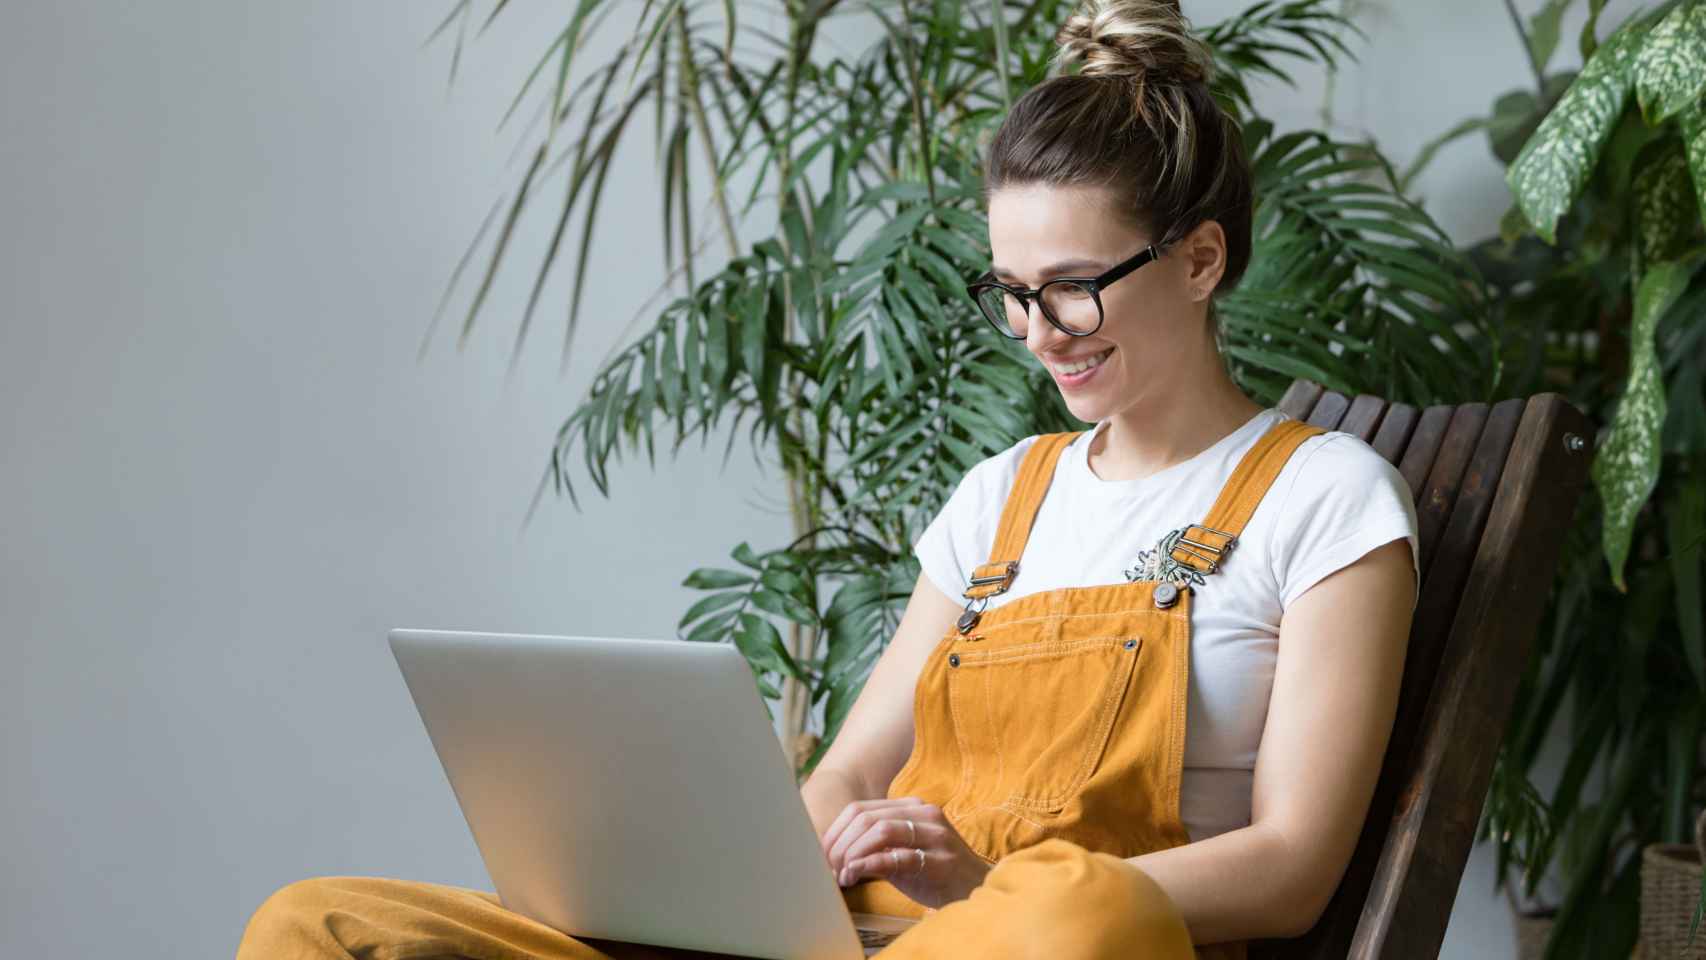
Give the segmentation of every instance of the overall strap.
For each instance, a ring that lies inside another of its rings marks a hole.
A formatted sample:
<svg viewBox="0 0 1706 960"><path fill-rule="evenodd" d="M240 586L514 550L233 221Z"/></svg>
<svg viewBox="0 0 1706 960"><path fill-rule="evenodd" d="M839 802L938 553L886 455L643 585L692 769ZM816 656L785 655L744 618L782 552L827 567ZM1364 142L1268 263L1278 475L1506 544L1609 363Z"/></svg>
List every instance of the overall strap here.
<svg viewBox="0 0 1706 960"><path fill-rule="evenodd" d="M1292 454L1306 440L1327 430L1293 419L1276 422L1243 457L1224 486L1203 522L1187 526L1170 552L1172 559L1202 574L1213 574L1235 544L1244 527Z"/></svg>
<svg viewBox="0 0 1706 960"><path fill-rule="evenodd" d="M988 598L1004 592L1010 587L1018 571L1018 564L1034 520L1054 475L1056 464L1062 451L1080 432L1041 434L1028 450L1021 464L1013 486L1007 498L988 562L975 568L963 596L969 600Z"/></svg>

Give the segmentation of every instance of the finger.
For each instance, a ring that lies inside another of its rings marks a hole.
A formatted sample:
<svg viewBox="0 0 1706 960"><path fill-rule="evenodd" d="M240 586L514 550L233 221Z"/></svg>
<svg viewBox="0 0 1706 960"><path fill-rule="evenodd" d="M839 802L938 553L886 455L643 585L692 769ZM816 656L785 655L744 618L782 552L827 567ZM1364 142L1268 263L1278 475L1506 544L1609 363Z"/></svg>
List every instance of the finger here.
<svg viewBox="0 0 1706 960"><path fill-rule="evenodd" d="M843 856L844 863L875 854L887 847L900 848L904 854L911 856L914 848L940 850L945 848L944 840L946 829L935 824L915 821L911 829L904 819L891 819L882 821L864 834L847 849Z"/></svg>
<svg viewBox="0 0 1706 960"><path fill-rule="evenodd" d="M879 812L920 805L922 801L914 797L855 801L848 804L825 832L822 843L826 857L832 868L838 871L844 866L844 851L877 817Z"/></svg>
<svg viewBox="0 0 1706 960"><path fill-rule="evenodd" d="M916 854L912 848L904 849L891 847L850 860L843 874L843 885L851 885L865 879L880 879L903 880L922 876ZM925 865L927 870L934 861L927 853Z"/></svg>
<svg viewBox="0 0 1706 960"><path fill-rule="evenodd" d="M852 814L841 828L830 848L827 856L832 868L838 872L845 866L847 849L880 820L893 818L918 820L924 805L916 798L908 797L885 801L864 801L859 803L860 809Z"/></svg>

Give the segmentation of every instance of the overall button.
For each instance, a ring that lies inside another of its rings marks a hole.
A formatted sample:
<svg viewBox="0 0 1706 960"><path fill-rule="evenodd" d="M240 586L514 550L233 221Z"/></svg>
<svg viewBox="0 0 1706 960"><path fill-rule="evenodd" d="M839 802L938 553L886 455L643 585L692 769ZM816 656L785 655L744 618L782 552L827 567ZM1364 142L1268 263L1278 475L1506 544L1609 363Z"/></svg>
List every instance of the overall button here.
<svg viewBox="0 0 1706 960"><path fill-rule="evenodd" d="M1128 639L1124 644L1124 648L1129 650L1135 648L1137 641L1134 639Z"/></svg>
<svg viewBox="0 0 1706 960"><path fill-rule="evenodd" d="M951 654L948 659L949 665L952 667L958 667L960 663L960 659L958 654Z"/></svg>
<svg viewBox="0 0 1706 960"><path fill-rule="evenodd" d="M1168 609L1177 602L1179 594L1178 587L1170 582L1163 581L1154 588L1153 595L1154 605L1159 609Z"/></svg>

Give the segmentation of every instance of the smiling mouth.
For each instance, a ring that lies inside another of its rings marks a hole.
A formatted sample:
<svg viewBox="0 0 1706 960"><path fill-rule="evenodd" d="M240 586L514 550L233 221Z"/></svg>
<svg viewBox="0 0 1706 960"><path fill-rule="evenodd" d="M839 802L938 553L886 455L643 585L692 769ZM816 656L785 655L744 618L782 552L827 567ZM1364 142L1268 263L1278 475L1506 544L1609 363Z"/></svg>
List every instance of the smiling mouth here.
<svg viewBox="0 0 1706 960"><path fill-rule="evenodd" d="M1050 361L1049 366L1057 373L1063 375L1072 375L1083 372L1101 364L1115 349L1111 347L1097 353L1069 362Z"/></svg>

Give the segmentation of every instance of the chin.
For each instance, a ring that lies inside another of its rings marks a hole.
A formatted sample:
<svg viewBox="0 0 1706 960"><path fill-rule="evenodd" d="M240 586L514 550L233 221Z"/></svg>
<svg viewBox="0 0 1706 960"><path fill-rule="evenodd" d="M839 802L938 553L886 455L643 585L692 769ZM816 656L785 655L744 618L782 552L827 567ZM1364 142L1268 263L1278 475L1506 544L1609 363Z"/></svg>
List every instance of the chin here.
<svg viewBox="0 0 1706 960"><path fill-rule="evenodd" d="M1100 401L1076 400L1063 394L1067 409L1076 419L1088 423L1096 423L1108 416L1109 412L1105 403Z"/></svg>

